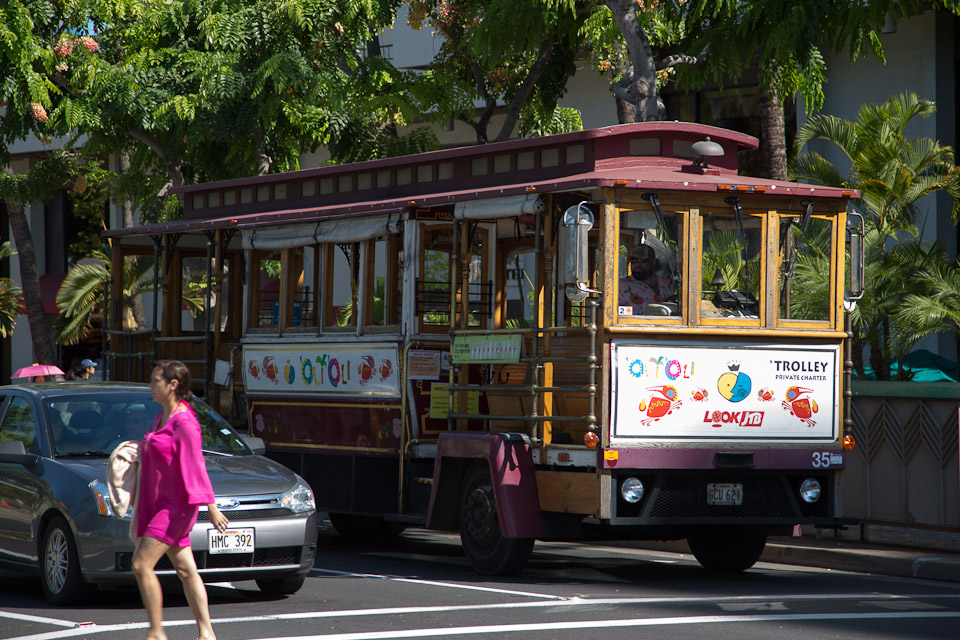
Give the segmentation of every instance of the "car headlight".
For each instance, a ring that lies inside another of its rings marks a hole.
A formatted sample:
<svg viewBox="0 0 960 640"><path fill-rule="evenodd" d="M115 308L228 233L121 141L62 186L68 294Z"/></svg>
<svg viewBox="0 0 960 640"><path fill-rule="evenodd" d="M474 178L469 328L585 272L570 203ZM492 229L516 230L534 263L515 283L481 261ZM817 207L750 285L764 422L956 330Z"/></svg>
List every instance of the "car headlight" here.
<svg viewBox="0 0 960 640"><path fill-rule="evenodd" d="M821 486L819 481L813 478L807 478L802 483L800 487L800 494L803 500L807 503L814 503L818 501L821 495Z"/></svg>
<svg viewBox="0 0 960 640"><path fill-rule="evenodd" d="M103 481L97 480L92 480L88 486L93 496L99 514L111 517L118 517L114 511L109 500L109 490L107 486ZM131 505L124 517L126 519L132 518L133 509Z"/></svg>
<svg viewBox="0 0 960 640"><path fill-rule="evenodd" d="M314 496L312 490L309 486L303 479L298 477L298 481L295 487L281 496L281 505L292 510L296 513L300 513L315 510L315 505Z"/></svg>

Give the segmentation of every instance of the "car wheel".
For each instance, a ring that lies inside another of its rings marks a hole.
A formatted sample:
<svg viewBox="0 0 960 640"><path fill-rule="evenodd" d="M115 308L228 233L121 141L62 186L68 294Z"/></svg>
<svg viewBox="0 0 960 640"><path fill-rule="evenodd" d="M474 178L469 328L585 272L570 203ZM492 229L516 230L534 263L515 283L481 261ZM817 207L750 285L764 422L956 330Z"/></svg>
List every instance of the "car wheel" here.
<svg viewBox="0 0 960 640"><path fill-rule="evenodd" d="M63 605L81 602L89 595L89 588L82 578L78 552L68 525L65 519L59 516L51 521L44 534L41 554L42 586L45 597L50 604Z"/></svg>
<svg viewBox="0 0 960 640"><path fill-rule="evenodd" d="M289 595L298 592L305 582L306 574L299 574L297 575L288 577L265 579L256 579L256 583L262 592L271 595Z"/></svg>
<svg viewBox="0 0 960 640"><path fill-rule="evenodd" d="M460 535L465 554L474 571L484 575L512 575L518 573L526 563L532 553L535 541L533 538L510 538L503 536L498 520L495 499L489 471L485 466L474 466L469 471L464 482L460 502Z"/></svg>

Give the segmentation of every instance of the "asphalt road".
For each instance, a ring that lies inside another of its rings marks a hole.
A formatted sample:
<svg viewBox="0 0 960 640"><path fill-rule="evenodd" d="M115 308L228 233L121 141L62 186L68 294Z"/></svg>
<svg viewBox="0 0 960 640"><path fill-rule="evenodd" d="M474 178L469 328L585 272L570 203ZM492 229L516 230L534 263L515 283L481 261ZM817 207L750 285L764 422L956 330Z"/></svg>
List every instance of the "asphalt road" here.
<svg viewBox="0 0 960 640"><path fill-rule="evenodd" d="M215 630L220 640L399 638L520 638L578 640L590 638L678 638L785 639L952 638L960 624L960 584L867 575L762 563L749 572L732 577L706 574L688 554L573 544L537 544L531 564L519 577L497 580L473 574L463 559L456 536L410 531L388 545L345 539L324 528L321 533L317 564L302 590L294 596L275 598L262 595L252 582L208 585ZM145 616L134 588L100 593L94 602L79 608L52 608L45 603L37 580L0 572L0 638L42 640L64 638L128 639L145 637ZM170 640L196 638L196 628L178 586L166 590L165 627Z"/></svg>

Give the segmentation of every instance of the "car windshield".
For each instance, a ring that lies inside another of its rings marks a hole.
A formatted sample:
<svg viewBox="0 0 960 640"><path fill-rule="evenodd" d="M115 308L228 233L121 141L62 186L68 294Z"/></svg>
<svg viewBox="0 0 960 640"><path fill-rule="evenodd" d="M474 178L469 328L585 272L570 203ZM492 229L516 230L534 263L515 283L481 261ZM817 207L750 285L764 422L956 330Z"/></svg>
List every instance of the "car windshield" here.
<svg viewBox="0 0 960 640"><path fill-rule="evenodd" d="M112 391L71 395L60 395L44 400L44 408L55 453L61 456L65 455L108 456L119 443L128 440L140 441L150 429L161 408L153 399L149 391L144 392ZM191 403L201 426L204 453L224 455L252 455L250 450L230 425L214 411L198 399Z"/></svg>

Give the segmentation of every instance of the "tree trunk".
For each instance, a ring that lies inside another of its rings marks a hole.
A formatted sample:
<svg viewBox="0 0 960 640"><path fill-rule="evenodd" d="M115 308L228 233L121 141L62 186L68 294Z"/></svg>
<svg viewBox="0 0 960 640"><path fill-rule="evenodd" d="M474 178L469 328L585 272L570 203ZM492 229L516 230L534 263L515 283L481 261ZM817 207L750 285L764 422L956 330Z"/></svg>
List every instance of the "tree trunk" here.
<svg viewBox="0 0 960 640"><path fill-rule="evenodd" d="M636 106L619 96L615 95L618 124L627 124L636 122ZM619 43L613 46L618 60L614 67L614 74L619 77L629 72L630 65L623 46Z"/></svg>
<svg viewBox="0 0 960 640"><path fill-rule="evenodd" d="M146 318L141 296L134 297L132 305L133 309L133 315L137 330L146 327ZM123 227L128 228L134 226L132 207L132 202L126 198L122 204ZM119 156L120 173L125 176L129 171L130 167L130 158L128 152L121 152ZM113 260L116 264L111 265L111 273L116 277L124 277L124 264L114 256Z"/></svg>
<svg viewBox="0 0 960 640"><path fill-rule="evenodd" d="M637 18L637 0L604 0L605 4L610 10L628 48L633 65L633 81L632 92L636 107L636 120L641 122L648 121L657 121L662 119L657 86L655 61L648 37Z"/></svg>
<svg viewBox="0 0 960 640"><path fill-rule="evenodd" d="M862 380L866 379L863 356L864 343L856 328L853 329L852 352L849 357L853 363L853 368L859 378Z"/></svg>
<svg viewBox="0 0 960 640"><path fill-rule="evenodd" d="M772 89L768 88L761 88L759 94L759 112L761 124L762 168L766 177L776 180L787 180L787 160L785 136L785 122L783 105Z"/></svg>
<svg viewBox="0 0 960 640"><path fill-rule="evenodd" d="M870 341L870 364L873 370L877 380L890 380L890 360L884 349L884 339L881 330L881 337Z"/></svg>
<svg viewBox="0 0 960 640"><path fill-rule="evenodd" d="M56 351L50 324L44 312L33 240L22 203L14 200L7 200L8 217L16 246L20 268L21 284L29 325L31 330L34 360L41 364L57 364Z"/></svg>
<svg viewBox="0 0 960 640"><path fill-rule="evenodd" d="M547 38L541 43L536 62L531 67L526 77L518 89L510 105L503 125L500 132L494 141L496 142L508 140L519 118L521 109L526 103L540 77L546 67L553 45L552 38Z"/></svg>

